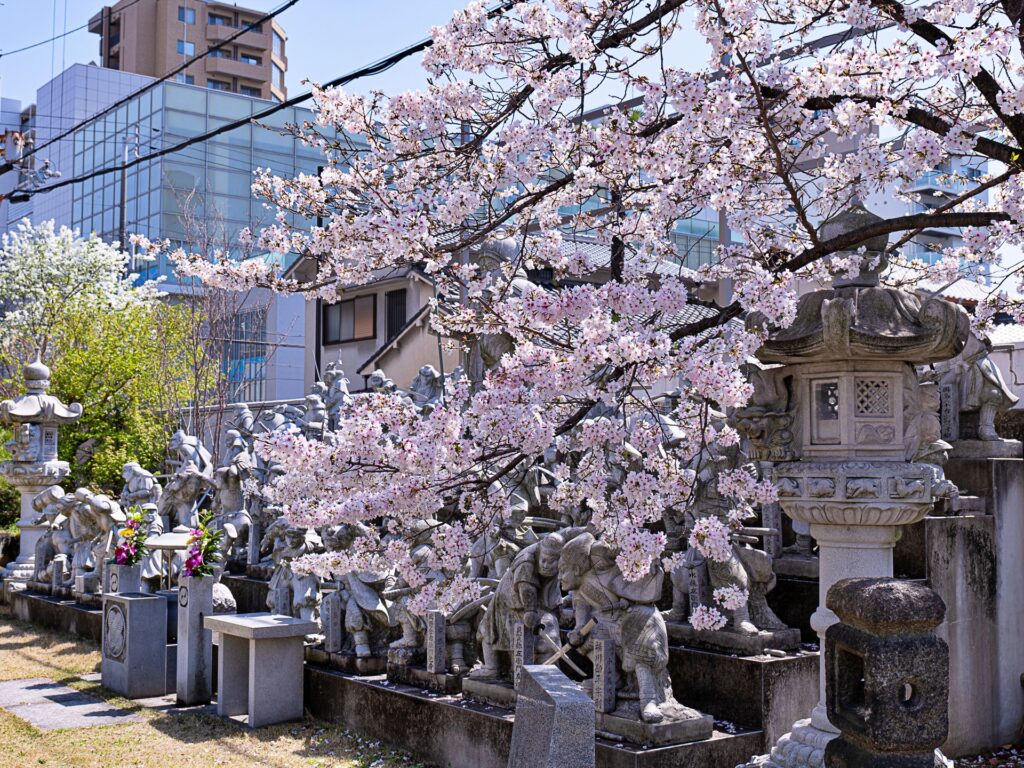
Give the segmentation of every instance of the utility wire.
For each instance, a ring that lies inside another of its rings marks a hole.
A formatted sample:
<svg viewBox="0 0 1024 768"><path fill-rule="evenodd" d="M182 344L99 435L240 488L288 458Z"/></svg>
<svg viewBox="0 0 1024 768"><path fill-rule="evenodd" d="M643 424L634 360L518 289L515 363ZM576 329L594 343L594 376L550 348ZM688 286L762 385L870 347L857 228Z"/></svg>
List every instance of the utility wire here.
<svg viewBox="0 0 1024 768"><path fill-rule="evenodd" d="M130 168L142 163L183 150L189 147L209 140L217 136L270 116L282 110L296 105L312 97L314 91L309 91L269 107L246 118L236 120L172 146L130 160L125 167ZM381 73L405 59L430 47L433 43L432 38L426 38L373 63L323 84L323 87L338 87L359 79ZM102 168L80 176L64 179L54 184L32 190L26 190L10 195L11 202L22 202L30 197L121 170L121 164L115 166Z"/></svg>
<svg viewBox="0 0 1024 768"><path fill-rule="evenodd" d="M188 59L175 68L111 104L93 115L25 153L17 162L21 162L69 135L115 110L138 96L151 90L161 83L186 69L190 65L221 49L242 35L278 15L296 4L300 0L287 0L282 5L261 17L241 27L234 33L215 45ZM0 174L13 170L15 166L14 162L8 161L0 165Z"/></svg>
<svg viewBox="0 0 1024 768"><path fill-rule="evenodd" d="M9 51L0 51L0 58L6 57L42 46L56 41L88 27L88 21L86 23L63 33L41 41L16 49ZM130 3L117 11L118 14L138 3L141 0L131 0Z"/></svg>

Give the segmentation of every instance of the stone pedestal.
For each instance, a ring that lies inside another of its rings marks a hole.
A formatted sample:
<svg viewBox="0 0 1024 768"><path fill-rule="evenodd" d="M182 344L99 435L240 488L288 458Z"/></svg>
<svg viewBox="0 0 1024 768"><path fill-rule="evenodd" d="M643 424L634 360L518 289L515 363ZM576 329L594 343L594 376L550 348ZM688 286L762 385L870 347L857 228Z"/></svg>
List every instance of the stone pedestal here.
<svg viewBox="0 0 1024 768"><path fill-rule="evenodd" d="M116 564L108 564L106 571L106 591L113 593L130 593L142 591L142 564L132 565L122 565Z"/></svg>
<svg viewBox="0 0 1024 768"><path fill-rule="evenodd" d="M251 728L298 719L303 717L303 637L320 629L316 623L286 616L265 614L214 615L203 620L206 628L220 634L219 652L217 714L223 717L245 717L245 723Z"/></svg>
<svg viewBox="0 0 1024 768"><path fill-rule="evenodd" d="M826 634L830 627L838 622L838 617L827 607L826 600L829 589L841 579L860 577L891 577L893 573L893 551L900 534L896 525L839 525L811 523L811 533L819 544L820 577L819 584L819 606L810 620L823 648ZM797 722L792 731L781 738L769 757L762 764L779 768L794 766L810 766L818 768L824 765L824 751L827 744L839 734L838 729L829 721L826 706L826 670L822 659L819 670L819 700L808 718Z"/></svg>
<svg viewBox="0 0 1024 768"><path fill-rule="evenodd" d="M8 584L24 585L34 574L36 545L48 529L48 525L38 525L34 521L38 515L32 505L34 498L45 489L47 485L19 486L20 498L20 517L17 524L20 534L20 551L16 560L8 565L0 574Z"/></svg>
<svg viewBox="0 0 1024 768"><path fill-rule="evenodd" d="M212 577L181 577L179 585L177 603L177 662L176 691L177 701L180 706L189 706L209 703L212 698L212 632L204 626L205 617L213 615L213 587L216 580Z"/></svg>
<svg viewBox="0 0 1024 768"><path fill-rule="evenodd" d="M671 642L697 648L733 653L743 656L751 656L763 654L768 649L788 651L797 649L801 641L799 629L789 628L782 630L762 630L754 634L747 634L726 630L695 630L690 624L679 622L666 622L667 631Z"/></svg>
<svg viewBox="0 0 1024 768"><path fill-rule="evenodd" d="M164 597L138 593L105 594L103 598L102 652L101 669L103 685L129 699L152 697L166 695L167 635L167 610Z"/></svg>
<svg viewBox="0 0 1024 768"><path fill-rule="evenodd" d="M1024 670L1024 601L1024 515L1024 460L1003 458L952 459L946 464L947 475L965 492L987 498L987 512L925 519L928 585L947 603L946 618L936 632L949 646L950 675L949 732L943 751L952 757L976 754L1016 740L1024 713L1024 701L1019 677Z"/></svg>

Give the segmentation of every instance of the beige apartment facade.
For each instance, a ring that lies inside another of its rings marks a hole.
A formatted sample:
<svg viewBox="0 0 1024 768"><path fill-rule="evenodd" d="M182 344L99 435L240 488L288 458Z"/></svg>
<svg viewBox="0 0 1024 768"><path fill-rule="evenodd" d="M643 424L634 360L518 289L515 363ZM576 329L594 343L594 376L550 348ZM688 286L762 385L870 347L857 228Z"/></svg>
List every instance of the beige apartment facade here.
<svg viewBox="0 0 1024 768"><path fill-rule="evenodd" d="M156 77L160 77L189 59L222 42L262 16L261 12L222 2L205 2L201 0L120 0L116 4L104 7L89 20L89 31L100 36L100 51L103 67ZM286 99L285 76L287 61L285 31L272 19L244 33L217 51L199 59L176 77L179 82L281 102Z"/></svg>

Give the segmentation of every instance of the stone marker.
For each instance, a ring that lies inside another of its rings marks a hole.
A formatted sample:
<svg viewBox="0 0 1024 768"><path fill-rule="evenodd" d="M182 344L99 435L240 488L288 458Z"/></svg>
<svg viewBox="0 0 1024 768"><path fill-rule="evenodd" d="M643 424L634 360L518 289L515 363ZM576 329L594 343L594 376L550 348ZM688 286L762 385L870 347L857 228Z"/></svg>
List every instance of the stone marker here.
<svg viewBox="0 0 1024 768"><path fill-rule="evenodd" d="M336 590L328 593L323 597L320 608L322 629L324 636L324 650L330 653L338 653L342 650L343 634L343 608L340 596Z"/></svg>
<svg viewBox="0 0 1024 768"><path fill-rule="evenodd" d="M166 693L167 608L164 599L158 596L138 593L104 594L101 654L102 682L104 686L130 699L160 696Z"/></svg>
<svg viewBox="0 0 1024 768"><path fill-rule="evenodd" d="M601 713L608 713L614 711L616 704L616 660L614 642L609 638L601 637L593 640L593 699L595 710Z"/></svg>
<svg viewBox="0 0 1024 768"><path fill-rule="evenodd" d="M948 730L949 656L947 644L935 635L935 628L944 620L945 606L938 594L922 584L902 580L861 578L838 581L828 592L827 605L841 620L826 632L826 695L829 720L840 729L841 735L827 744L824 764L831 768L935 768L952 765L937 751L946 739Z"/></svg>
<svg viewBox="0 0 1024 768"><path fill-rule="evenodd" d="M429 673L442 674L446 671L446 622L444 614L437 610L429 610L426 616L426 668Z"/></svg>
<svg viewBox="0 0 1024 768"><path fill-rule="evenodd" d="M534 664L536 636L521 622L515 622L513 636L513 685L517 690L520 682L522 666Z"/></svg>
<svg viewBox="0 0 1024 768"><path fill-rule="evenodd" d="M521 668L508 768L593 768L595 764L595 740L594 707L590 698L555 666L526 664Z"/></svg>
<svg viewBox="0 0 1024 768"><path fill-rule="evenodd" d="M177 602L177 653L176 698L179 706L189 706L209 703L212 698L212 634L204 625L205 617L213 614L213 595L214 577L181 577L179 584Z"/></svg>

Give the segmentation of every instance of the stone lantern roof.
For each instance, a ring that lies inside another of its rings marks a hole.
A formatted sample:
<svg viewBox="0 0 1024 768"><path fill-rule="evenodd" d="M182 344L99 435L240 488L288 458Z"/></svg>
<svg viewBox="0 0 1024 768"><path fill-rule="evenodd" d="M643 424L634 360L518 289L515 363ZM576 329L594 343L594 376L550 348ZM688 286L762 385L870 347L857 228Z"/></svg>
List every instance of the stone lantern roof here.
<svg viewBox="0 0 1024 768"><path fill-rule="evenodd" d="M57 398L46 393L50 383L50 369L38 360L24 366L23 371L26 383L27 393L13 400L0 401L0 423L9 424L21 424L30 423L45 426L54 426L77 421L82 415L82 405L77 403L66 405Z"/></svg>
<svg viewBox="0 0 1024 768"><path fill-rule="evenodd" d="M888 240L887 234L865 240L864 265L857 276L835 275L832 289L815 291L799 298L795 321L787 328L772 332L757 354L758 359L767 363L798 363L848 360L899 360L917 365L950 359L962 350L969 330L968 316L963 308L941 299L931 298L924 300L908 292L879 285L879 276L889 265L884 253ZM881 220L858 203L823 224L819 231L824 241ZM755 315L748 318L748 325L762 324L762 317Z"/></svg>

